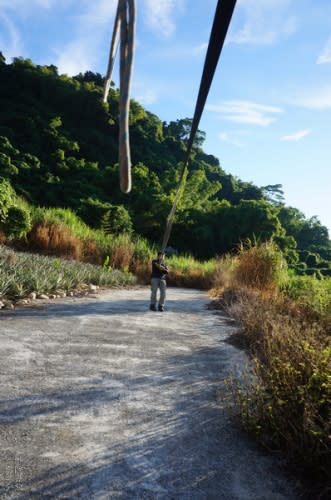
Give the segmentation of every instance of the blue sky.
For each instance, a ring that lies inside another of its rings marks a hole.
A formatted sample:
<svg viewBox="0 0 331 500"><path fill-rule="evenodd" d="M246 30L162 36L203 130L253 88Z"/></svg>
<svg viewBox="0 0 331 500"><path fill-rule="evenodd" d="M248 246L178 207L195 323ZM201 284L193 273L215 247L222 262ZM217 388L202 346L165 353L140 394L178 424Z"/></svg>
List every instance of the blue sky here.
<svg viewBox="0 0 331 500"><path fill-rule="evenodd" d="M331 153L330 142L331 120L331 0L238 0L229 31L199 128L206 132L205 151L218 157L225 171L260 186L279 183L283 185L286 204L298 208L308 217L316 215L331 233ZM137 0L137 38L132 89L132 96L147 109L167 121L193 116L204 60L217 0ZM117 0L0 0L0 48L9 63L14 56L30 57L36 64L56 64L61 72L71 75L90 70L105 74L108 58L108 52ZM114 71L113 80L118 84L118 72Z"/></svg>

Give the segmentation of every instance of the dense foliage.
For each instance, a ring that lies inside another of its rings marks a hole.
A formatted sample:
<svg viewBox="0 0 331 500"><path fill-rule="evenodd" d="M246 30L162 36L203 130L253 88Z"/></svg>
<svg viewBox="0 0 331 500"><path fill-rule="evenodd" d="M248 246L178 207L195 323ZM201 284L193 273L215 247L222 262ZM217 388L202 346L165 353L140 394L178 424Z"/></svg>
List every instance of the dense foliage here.
<svg viewBox="0 0 331 500"><path fill-rule="evenodd" d="M118 174L118 91L112 86L107 104L102 103L103 76L90 72L72 78L65 75L59 75L55 66L37 66L30 59L15 58L10 65L0 56L0 222L11 236L19 235L29 224L28 216L21 207L23 221L19 221L19 211L10 211L16 220L12 223L8 220L8 210L13 204L13 188L20 197L37 206L70 208L91 227L115 234L134 232L156 243L161 240L166 218L172 202L192 120L186 118L166 123L146 110L137 101L131 101L130 130L133 164L133 188L130 194L124 195L119 191ZM264 241L273 238L284 252L290 264L302 273L330 274L331 247L327 230L315 217L308 219L298 210L284 205L280 184L261 187L240 180L222 170L217 158L203 152L204 131L197 131L186 189L178 210L170 244L180 252L188 252L198 257L209 258L235 249L240 241L249 238Z"/></svg>

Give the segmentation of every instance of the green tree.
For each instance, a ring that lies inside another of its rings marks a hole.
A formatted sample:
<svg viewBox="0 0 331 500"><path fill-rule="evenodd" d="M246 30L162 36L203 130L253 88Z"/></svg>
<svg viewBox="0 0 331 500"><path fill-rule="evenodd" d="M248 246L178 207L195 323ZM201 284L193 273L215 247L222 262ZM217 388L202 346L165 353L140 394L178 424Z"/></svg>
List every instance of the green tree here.
<svg viewBox="0 0 331 500"><path fill-rule="evenodd" d="M132 221L130 215L124 206L120 205L121 206L113 206L106 211L102 218L101 223L101 227L106 234L113 234L118 235L123 233L132 234Z"/></svg>

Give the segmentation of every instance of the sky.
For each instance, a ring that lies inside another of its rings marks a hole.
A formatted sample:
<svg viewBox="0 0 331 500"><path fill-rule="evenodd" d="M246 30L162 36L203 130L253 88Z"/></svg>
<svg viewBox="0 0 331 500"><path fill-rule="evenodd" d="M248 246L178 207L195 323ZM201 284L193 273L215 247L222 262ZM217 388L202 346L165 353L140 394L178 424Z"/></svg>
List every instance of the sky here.
<svg viewBox="0 0 331 500"><path fill-rule="evenodd" d="M302 211L307 218L314 216L331 231L331 152L330 143L331 121L331 0L237 0L228 33L199 126L207 135L202 149L218 158L224 170L244 181L251 182L258 186L282 184L285 195L285 203ZM136 42L131 95L149 111L166 122L193 117L202 72L217 0L136 0L137 9ZM0 0L0 48L9 64L13 57L21 56L41 65L55 64L61 74L73 75L90 70L105 75L117 0ZM118 68L115 67L112 80L119 85Z"/></svg>

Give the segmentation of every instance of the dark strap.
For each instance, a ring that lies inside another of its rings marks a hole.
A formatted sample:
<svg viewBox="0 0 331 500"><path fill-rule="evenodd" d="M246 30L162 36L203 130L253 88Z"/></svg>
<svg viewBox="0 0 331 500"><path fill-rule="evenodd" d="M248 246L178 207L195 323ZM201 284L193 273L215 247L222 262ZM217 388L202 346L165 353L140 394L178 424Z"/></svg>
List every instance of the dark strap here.
<svg viewBox="0 0 331 500"><path fill-rule="evenodd" d="M235 6L237 0L218 0L206 56L196 105L186 152L185 160L183 164L180 176L179 184L172 208L168 216L162 246L162 250L164 251L168 243L175 213L178 201L182 192L187 173L187 168L194 140L207 98L218 62Z"/></svg>

